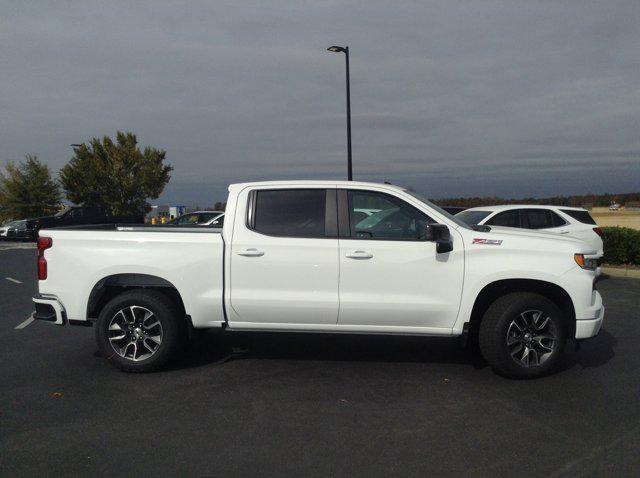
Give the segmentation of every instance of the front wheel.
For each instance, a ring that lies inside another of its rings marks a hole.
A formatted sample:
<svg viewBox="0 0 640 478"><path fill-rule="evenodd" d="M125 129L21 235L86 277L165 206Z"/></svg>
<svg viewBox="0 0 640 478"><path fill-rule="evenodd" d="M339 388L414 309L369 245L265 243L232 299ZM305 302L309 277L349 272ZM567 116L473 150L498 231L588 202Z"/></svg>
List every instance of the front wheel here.
<svg viewBox="0 0 640 478"><path fill-rule="evenodd" d="M96 341L101 352L115 367L128 372L147 372L157 370L166 364L175 354L184 341L185 322L181 319L179 311L174 302L161 292L150 290L132 290L120 294L107 303L100 313L96 326Z"/></svg>
<svg viewBox="0 0 640 478"><path fill-rule="evenodd" d="M486 312L480 325L479 336L479 344L482 355L495 371L504 375L516 378L533 378L548 372L558 361L563 351L566 340L566 323L560 309L551 301L545 297L535 293L515 292L504 296L496 300Z"/></svg>

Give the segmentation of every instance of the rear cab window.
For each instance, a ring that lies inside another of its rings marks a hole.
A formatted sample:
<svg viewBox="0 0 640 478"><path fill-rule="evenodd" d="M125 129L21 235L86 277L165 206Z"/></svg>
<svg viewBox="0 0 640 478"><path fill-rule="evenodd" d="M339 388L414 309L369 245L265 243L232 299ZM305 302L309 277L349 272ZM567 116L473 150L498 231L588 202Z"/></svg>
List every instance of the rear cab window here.
<svg viewBox="0 0 640 478"><path fill-rule="evenodd" d="M262 234L283 237L312 238L321 238L332 237L336 235L331 220L327 214L327 201L332 199L334 207L332 211L335 223L335 191L331 191L328 195L326 189L289 189L255 190L250 194L247 224L250 229Z"/></svg>

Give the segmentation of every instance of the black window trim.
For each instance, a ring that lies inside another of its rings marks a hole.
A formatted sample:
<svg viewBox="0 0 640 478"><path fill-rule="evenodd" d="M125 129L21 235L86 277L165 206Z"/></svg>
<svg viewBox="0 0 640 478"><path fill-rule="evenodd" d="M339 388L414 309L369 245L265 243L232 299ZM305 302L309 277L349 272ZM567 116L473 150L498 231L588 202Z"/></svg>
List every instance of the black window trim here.
<svg viewBox="0 0 640 478"><path fill-rule="evenodd" d="M401 201L408 206L434 221L434 219L416 207L405 200L389 193L375 190L354 188L346 189L341 188L337 190L338 208L338 234L340 239L355 240L365 240L397 242L431 242L426 239L386 238L363 238L351 237L350 224L350 219L348 197L348 192L360 192L378 194L389 197L397 201Z"/></svg>
<svg viewBox="0 0 640 478"><path fill-rule="evenodd" d="M275 187L273 188L259 188L251 190L248 195L247 202L247 208L245 224L248 229L257 234L269 237L276 237L302 239L338 239L338 233L337 206L336 192L336 188L324 187L311 188L309 187L295 187L291 188L281 187ZM325 190L325 234L322 236L309 236L285 235L269 234L255 229L255 221L257 202L257 191L308 191L310 190Z"/></svg>

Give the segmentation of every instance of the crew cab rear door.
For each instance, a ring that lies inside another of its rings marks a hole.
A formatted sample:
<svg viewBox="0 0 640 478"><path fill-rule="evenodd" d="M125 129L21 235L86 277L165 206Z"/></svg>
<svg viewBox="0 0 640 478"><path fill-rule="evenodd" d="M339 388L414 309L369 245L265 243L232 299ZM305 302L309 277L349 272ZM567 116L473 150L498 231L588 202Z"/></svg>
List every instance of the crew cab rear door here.
<svg viewBox="0 0 640 478"><path fill-rule="evenodd" d="M454 246L453 252L436 253L436 243L424 239L426 225L437 221L403 199L386 192L362 189L338 189L340 253L340 308L338 326L373 328L371 327L411 327L444 329L452 327L457 317L462 291L464 268L464 253L459 232L449 227Z"/></svg>
<svg viewBox="0 0 640 478"><path fill-rule="evenodd" d="M336 194L336 187L314 186L293 187L258 187L240 191L234 220L230 255L230 272L229 281L231 310L226 311L231 326L238 323L259 325L270 324L336 324L339 304L338 292L339 272Z"/></svg>

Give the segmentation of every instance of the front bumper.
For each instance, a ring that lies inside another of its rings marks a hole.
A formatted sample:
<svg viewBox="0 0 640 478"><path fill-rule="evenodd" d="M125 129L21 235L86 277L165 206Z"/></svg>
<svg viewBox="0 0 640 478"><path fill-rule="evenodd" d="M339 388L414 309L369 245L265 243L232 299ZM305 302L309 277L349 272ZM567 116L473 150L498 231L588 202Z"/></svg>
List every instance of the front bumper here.
<svg viewBox="0 0 640 478"><path fill-rule="evenodd" d="M52 323L58 325L64 325L66 322L66 314L63 306L56 297L38 295L32 298L35 307L35 311L33 315L34 319Z"/></svg>
<svg viewBox="0 0 640 478"><path fill-rule="evenodd" d="M580 320L576 320L575 335L575 339L584 339L596 336L600 331L604 318L605 308L602 302L602 299L598 291L593 291L593 305L586 310L581 314L584 318Z"/></svg>

